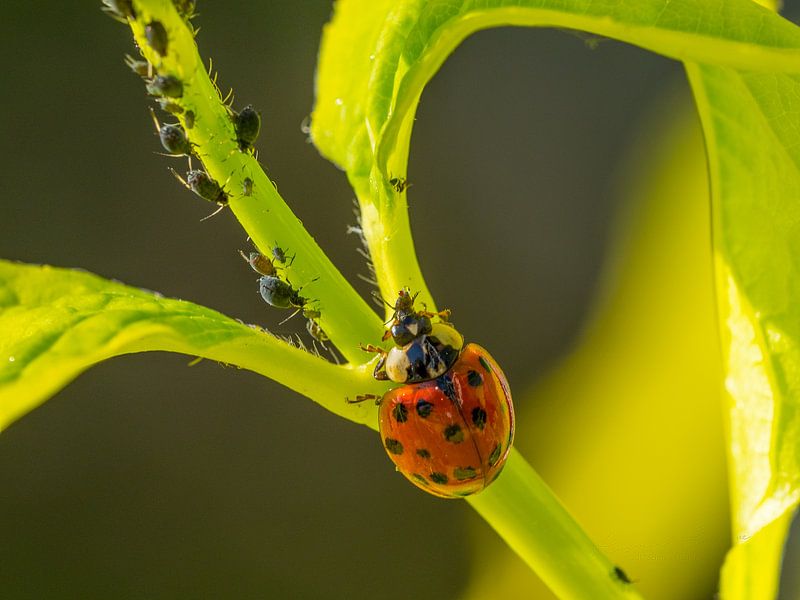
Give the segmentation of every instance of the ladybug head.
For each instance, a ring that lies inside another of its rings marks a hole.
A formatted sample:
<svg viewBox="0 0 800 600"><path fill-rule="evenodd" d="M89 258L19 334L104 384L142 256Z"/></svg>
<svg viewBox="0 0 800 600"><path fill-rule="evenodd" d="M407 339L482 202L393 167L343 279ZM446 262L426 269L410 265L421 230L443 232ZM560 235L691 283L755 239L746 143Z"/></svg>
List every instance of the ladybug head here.
<svg viewBox="0 0 800 600"><path fill-rule="evenodd" d="M412 295L408 287L399 290L394 306L394 312L390 328L385 334L384 339L391 337L397 346L402 347L407 345L416 339L431 332L432 325L430 319L426 314L414 311L414 303L418 293Z"/></svg>
<svg viewBox="0 0 800 600"><path fill-rule="evenodd" d="M405 316L414 312L413 305L414 307L414 302L418 294L418 292L412 295L408 287L399 290L397 301L396 299L393 309L394 308L395 313L394 320L402 319Z"/></svg>

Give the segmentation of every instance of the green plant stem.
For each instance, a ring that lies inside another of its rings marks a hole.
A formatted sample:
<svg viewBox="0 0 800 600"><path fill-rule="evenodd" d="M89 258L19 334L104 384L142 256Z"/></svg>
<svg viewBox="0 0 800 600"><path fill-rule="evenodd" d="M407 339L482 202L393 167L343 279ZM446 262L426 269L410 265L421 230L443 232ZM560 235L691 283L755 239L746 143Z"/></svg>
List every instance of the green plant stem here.
<svg viewBox="0 0 800 600"><path fill-rule="evenodd" d="M144 351L170 351L205 358L252 371L274 380L310 398L337 415L373 428L377 427L375 403L351 404L344 399L366 393L381 395L387 390L387 383L374 380L370 366L337 365L294 346L273 335L225 316L211 309L107 280L86 272L47 266L27 265L0 260L0 364L0 430L38 405L92 365L115 356Z"/></svg>
<svg viewBox="0 0 800 600"><path fill-rule="evenodd" d="M614 565L600 552L535 471L513 448L502 474L487 490L467 499L472 506L537 574L559 598L581 600L626 599L631 600L641 598L633 585L624 582L617 576Z"/></svg>
<svg viewBox="0 0 800 600"><path fill-rule="evenodd" d="M405 175L414 118L422 91L447 58L464 39L476 31L502 26L558 27L589 32L626 42L678 60L690 59L745 69L796 72L800 71L800 52L797 48L767 47L740 41L713 38L705 31L689 37L685 31L664 29L626 22L613 14L617 9L614 3L608 3L607 14L596 8L583 14L579 1L558 10L528 6L503 6L499 3L484 10L474 10L455 19L430 41L419 59L408 67L395 82L395 94L387 114L385 109L389 103L382 96L374 100L375 107L366 111L371 131L375 131L373 172L370 177L371 188L360 185L356 176L351 178L364 214L372 212L384 219L380 227L371 228L374 219L366 219L364 231L378 275L378 282L384 295L401 284L420 291L420 297L431 306L435 306L416 261L407 214L405 192L394 198L386 183L392 176ZM351 173L359 173L359 169L350 169ZM395 15L400 22L403 17Z"/></svg>
<svg viewBox="0 0 800 600"><path fill-rule="evenodd" d="M291 346L264 333L254 332L251 339L239 338L199 349L194 346L183 337L164 330L151 337L143 337L126 345L124 354L156 349L195 355L255 372L275 381L307 397L340 417L377 429L377 413L373 402L347 403L344 398L364 393L383 394L386 390L386 384L375 380L372 375L372 369L368 366L335 365L308 352Z"/></svg>
<svg viewBox="0 0 800 600"><path fill-rule="evenodd" d="M175 101L185 109L194 113L194 126L188 129L184 114L178 115L206 170L230 195L230 208L259 250L268 256L276 244L297 258L289 265L285 265L283 273L295 288L302 287L302 295L312 300L309 306L322 312L320 324L348 361L362 364L368 357L358 347L359 343L380 339L383 329L382 320L357 293L331 262L286 204L253 155L239 150L229 111L199 57L193 33L177 12L169 0L137 0L137 19L129 22L134 36L144 56L153 64L160 75L174 75L184 83L183 96ZM169 42L167 54L163 58L150 48L145 37L145 25L154 20L162 23L168 32ZM253 180L252 196L244 196L242 191L245 178Z"/></svg>
<svg viewBox="0 0 800 600"><path fill-rule="evenodd" d="M410 227L405 191L398 193L386 184L375 169L371 177L351 177L350 181L356 193L361 211L361 225L363 234L368 246L375 273L375 279L383 298L390 300L396 297L398 290L407 287L418 294L417 301L431 310L436 310L436 304L428 289L416 257L416 253ZM397 173L405 173L405 164L397 166ZM391 315L391 309L387 306L387 317Z"/></svg>

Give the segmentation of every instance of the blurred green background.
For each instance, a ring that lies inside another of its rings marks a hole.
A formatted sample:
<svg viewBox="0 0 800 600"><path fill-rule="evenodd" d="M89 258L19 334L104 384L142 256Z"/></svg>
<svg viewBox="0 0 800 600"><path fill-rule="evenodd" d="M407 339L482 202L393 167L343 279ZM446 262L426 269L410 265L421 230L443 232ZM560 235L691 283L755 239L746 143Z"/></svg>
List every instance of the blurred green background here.
<svg viewBox="0 0 800 600"><path fill-rule="evenodd" d="M691 424L692 439L657 437L672 427L670 406L694 400L693 392L670 388L649 394L647 381L625 379L646 372L618 357L643 343L637 320L672 324L670 339L646 338L675 355L713 350L709 288L702 289L703 311L687 321L664 319L665 297L684 293L679 276L652 299L630 283L618 324L589 326L613 301L614 282L625 281L622 253L629 225L645 221L653 238L681 243L681 215L673 211L663 222L625 201L649 190L636 156L657 156L660 136L682 129L689 93L679 65L630 46L557 30L502 29L474 35L450 58L423 95L412 143L409 200L418 253L432 291L466 336L490 349L512 382L520 423L518 445L600 543L653 598L710 598L727 541L719 414L714 413L714 358L692 374L654 369L654 374L701 391L692 381L712 382ZM147 354L116 359L88 371L56 397L0 435L0 594L1 598L457 598L546 597L465 503L442 501L422 494L394 473L374 433L334 417L304 398L247 372L173 355ZM213 208L181 188L166 169L184 162L160 156L142 83L122 64L123 53L134 53L129 31L101 14L98 0L69 3L5 0L0 28L4 73L0 109L0 172L3 182L0 257L79 268L212 307L226 314L285 333L304 330L301 318L276 326L285 316L260 301L255 277L235 251L249 248L245 235L228 211L201 223ZM320 158L300 128L311 109L318 37L331 12L330 2L199 2L199 46L204 57L213 56L223 90L234 87L237 107L253 102L264 116L259 155L282 194L325 250L366 296L370 289L355 276L367 270L346 227L353 222L353 195L343 173ZM666 470L631 446L614 445L628 432L639 432L638 444L658 445ZM679 564L692 575L678 596L657 579ZM700 255L666 256L665 272L694 259L699 270L709 268L699 234ZM696 131L672 141L693 159L700 146ZM708 496L692 514L700 526L680 511L691 497ZM702 163L694 159L693 192L702 191ZM682 166L672 164L675 197L681 197ZM565 366L553 371L581 339L589 341ZM632 269L645 279L655 269L650 262ZM672 546L663 537L690 538L689 546ZM702 226L703 198L692 222ZM688 468L698 443L698 470Z"/></svg>

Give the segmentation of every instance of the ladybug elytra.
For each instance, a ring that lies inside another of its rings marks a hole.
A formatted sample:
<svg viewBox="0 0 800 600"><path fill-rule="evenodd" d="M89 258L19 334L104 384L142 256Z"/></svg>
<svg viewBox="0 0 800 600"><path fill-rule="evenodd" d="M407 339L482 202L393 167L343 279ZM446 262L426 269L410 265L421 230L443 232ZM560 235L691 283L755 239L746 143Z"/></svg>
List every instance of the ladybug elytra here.
<svg viewBox="0 0 800 600"><path fill-rule="evenodd" d="M503 372L487 351L475 344L464 344L462 335L447 321L449 311L434 313L414 309L414 296L405 288L398 295L391 324L384 337L393 339L395 345L388 352L376 346L365 346L364 350L378 353L380 357L374 371L375 378L404 384L379 397L379 430L385 450L400 472L416 486L436 496L447 498L463 497L479 492L495 480L504 465L513 442L514 418L510 389ZM377 398L373 396L359 396L356 401ZM439 321L432 324L431 317L438 317Z"/></svg>

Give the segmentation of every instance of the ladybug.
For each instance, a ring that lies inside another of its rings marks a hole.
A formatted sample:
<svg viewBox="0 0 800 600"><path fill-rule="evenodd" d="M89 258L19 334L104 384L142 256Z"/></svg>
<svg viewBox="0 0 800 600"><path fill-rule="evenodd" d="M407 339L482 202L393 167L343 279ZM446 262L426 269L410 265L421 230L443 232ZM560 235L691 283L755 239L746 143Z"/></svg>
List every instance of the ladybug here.
<svg viewBox="0 0 800 600"><path fill-rule="evenodd" d="M385 450L400 472L416 486L436 496L447 498L460 498L479 492L495 480L503 468L513 442L514 418L510 389L503 372L487 351L472 342L465 346L462 335L448 322L449 310L436 313L414 309L415 296L405 289L400 291L394 306L394 314L384 339L392 338L394 345L389 351L370 345L362 348L380 355L374 371L374 378L404 384L389 391L380 398L371 395L359 396L354 401L376 399L379 406L379 430ZM432 323L431 317L439 317L439 322Z"/></svg>

